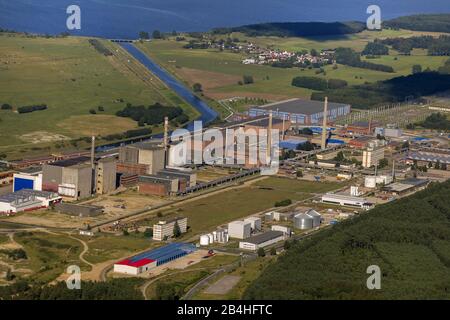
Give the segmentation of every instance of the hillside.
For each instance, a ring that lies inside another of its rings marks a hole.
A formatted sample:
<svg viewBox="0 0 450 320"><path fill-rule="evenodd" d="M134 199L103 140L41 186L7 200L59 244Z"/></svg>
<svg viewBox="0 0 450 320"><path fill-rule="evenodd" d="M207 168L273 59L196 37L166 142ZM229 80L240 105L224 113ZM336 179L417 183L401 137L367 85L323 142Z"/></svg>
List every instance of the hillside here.
<svg viewBox="0 0 450 320"><path fill-rule="evenodd" d="M284 23L267 23L247 25L239 27L227 28L217 28L213 30L213 33L221 34L225 34L233 32L241 32L249 36L267 36L290 37L306 37L313 36L336 35L341 35L359 33L365 29L365 24L358 22L335 22L331 23L319 22L288 22Z"/></svg>
<svg viewBox="0 0 450 320"><path fill-rule="evenodd" d="M450 192L450 181L440 184L434 184L427 189L407 198L378 207L358 217L335 226L310 238L294 246L272 266L267 268L260 277L247 288L244 298L251 299L450 299L450 200L448 196ZM365 271L369 265L379 265L382 273L380 290L367 290L366 281L369 276Z"/></svg>
<svg viewBox="0 0 450 320"><path fill-rule="evenodd" d="M419 15L414 15L401 17L390 20L383 23L384 26L389 28L404 29L419 31L439 32L443 32L450 33L450 14L421 14Z"/></svg>

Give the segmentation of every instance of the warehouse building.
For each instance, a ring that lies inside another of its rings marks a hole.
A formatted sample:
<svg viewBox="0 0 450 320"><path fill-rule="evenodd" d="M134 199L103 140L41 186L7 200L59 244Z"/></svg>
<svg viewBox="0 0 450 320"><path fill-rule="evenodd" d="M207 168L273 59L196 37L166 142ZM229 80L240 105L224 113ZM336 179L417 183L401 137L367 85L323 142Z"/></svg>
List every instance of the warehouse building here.
<svg viewBox="0 0 450 320"><path fill-rule="evenodd" d="M127 259L118 262L114 264L114 272L133 275L137 275L150 270L156 267L185 256L197 250L194 245L186 243L171 243L171 244L155 249L148 251Z"/></svg>
<svg viewBox="0 0 450 320"><path fill-rule="evenodd" d="M324 102L320 101L297 99L287 100L273 103L262 106L254 107L249 110L249 115L253 117L270 114L268 113L272 110L273 112L273 116L282 119L289 120L294 125L307 125L322 124L324 106ZM339 117L347 115L351 112L351 107L347 104L336 103L328 102L328 121L334 121Z"/></svg>
<svg viewBox="0 0 450 320"><path fill-rule="evenodd" d="M233 221L228 224L228 234L230 238L245 239L251 236L251 223L247 221Z"/></svg>
<svg viewBox="0 0 450 320"><path fill-rule="evenodd" d="M13 174L13 191L15 192L19 191L23 189L28 189L33 190L42 191L42 183L43 179L42 168L38 167L34 167L25 170L19 171L21 172Z"/></svg>
<svg viewBox="0 0 450 320"><path fill-rule="evenodd" d="M174 178L158 176L154 175L143 175L138 177L138 187L139 193L150 195L167 196L176 194L179 190L179 186L180 182L178 178ZM182 185L185 189L186 182L184 179Z"/></svg>
<svg viewBox="0 0 450 320"><path fill-rule="evenodd" d="M392 183L384 187L383 188L384 191L390 192L396 195L401 195L407 193L425 188L429 184L429 180L425 179L409 178L411 179L407 179Z"/></svg>
<svg viewBox="0 0 450 320"><path fill-rule="evenodd" d="M99 206L85 205L81 204L59 203L55 205L55 210L60 213L67 214L72 216L85 217L94 217L103 214L103 207Z"/></svg>
<svg viewBox="0 0 450 320"><path fill-rule="evenodd" d="M61 201L61 197L57 194L52 192L40 191L25 189L15 192L6 194L0 196L0 214L11 214L25 211L38 210L36 209L46 208L52 205Z"/></svg>
<svg viewBox="0 0 450 320"><path fill-rule="evenodd" d="M186 233L187 231L187 218L180 218L178 217L173 219L164 221L160 221L156 224L153 227L153 240L162 241L172 237L174 234L174 229L176 224L178 224L181 233Z"/></svg>
<svg viewBox="0 0 450 320"><path fill-rule="evenodd" d="M273 225L271 228L272 231L279 231L283 232L285 236L290 237L291 233L291 228L290 228L286 226L277 225Z"/></svg>
<svg viewBox="0 0 450 320"><path fill-rule="evenodd" d="M166 169L158 172L158 175L163 176L177 178L186 180L186 186L187 188L194 187L197 183L197 175L195 172L189 171L184 171L173 169Z"/></svg>
<svg viewBox="0 0 450 320"><path fill-rule="evenodd" d="M322 196L322 202L325 203L334 204L344 206L356 207L366 209L368 209L374 205L366 200L368 199L363 198L345 195L328 193Z"/></svg>
<svg viewBox="0 0 450 320"><path fill-rule="evenodd" d="M239 248L245 250L250 250L255 251L259 249L259 248L263 248L284 240L286 237L284 232L280 231L269 231L262 234L256 235L239 242Z"/></svg>

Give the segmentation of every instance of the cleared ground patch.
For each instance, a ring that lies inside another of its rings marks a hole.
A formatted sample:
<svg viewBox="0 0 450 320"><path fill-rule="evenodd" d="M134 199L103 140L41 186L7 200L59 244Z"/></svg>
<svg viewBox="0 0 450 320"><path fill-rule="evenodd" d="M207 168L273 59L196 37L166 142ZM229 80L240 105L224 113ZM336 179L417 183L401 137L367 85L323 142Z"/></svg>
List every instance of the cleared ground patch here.
<svg viewBox="0 0 450 320"><path fill-rule="evenodd" d="M120 117L113 115L102 115L99 114L95 115L86 115L72 116L58 123L57 126L65 130L67 130L76 135L81 135L86 136L93 135L106 135L114 133L121 132L136 128L137 124L132 119Z"/></svg>
<svg viewBox="0 0 450 320"><path fill-rule="evenodd" d="M226 275L215 283L208 287L204 292L206 294L213 294L222 295L226 294L239 282L241 278L240 276L230 275Z"/></svg>

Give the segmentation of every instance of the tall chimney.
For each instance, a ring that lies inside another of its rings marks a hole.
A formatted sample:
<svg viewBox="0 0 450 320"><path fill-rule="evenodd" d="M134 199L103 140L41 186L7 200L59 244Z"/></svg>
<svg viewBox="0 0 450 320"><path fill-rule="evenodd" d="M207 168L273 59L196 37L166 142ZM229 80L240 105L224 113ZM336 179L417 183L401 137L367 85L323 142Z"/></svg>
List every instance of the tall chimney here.
<svg viewBox="0 0 450 320"><path fill-rule="evenodd" d="M96 189L96 183L97 179L95 175L95 135L92 136L91 149L91 169L92 173L91 180L91 194L94 194Z"/></svg>
<svg viewBox="0 0 450 320"><path fill-rule="evenodd" d="M268 161L271 161L271 157L272 141L272 134L273 120L273 116L272 109L269 113L269 122L268 133L267 148L267 157Z"/></svg>
<svg viewBox="0 0 450 320"><path fill-rule="evenodd" d="M92 170L95 170L95 139L96 139L94 135L92 136L91 149L91 164Z"/></svg>
<svg viewBox="0 0 450 320"><path fill-rule="evenodd" d="M165 117L164 120L164 138L163 144L164 142L164 169L167 165L168 161L168 135L169 125L169 121L168 117Z"/></svg>
<svg viewBox="0 0 450 320"><path fill-rule="evenodd" d="M325 97L324 105L323 118L322 134L321 149L324 150L326 149L327 131L327 122L328 104L328 97Z"/></svg>
<svg viewBox="0 0 450 320"><path fill-rule="evenodd" d="M392 177L394 181L395 179L395 159L393 159L392 166Z"/></svg>

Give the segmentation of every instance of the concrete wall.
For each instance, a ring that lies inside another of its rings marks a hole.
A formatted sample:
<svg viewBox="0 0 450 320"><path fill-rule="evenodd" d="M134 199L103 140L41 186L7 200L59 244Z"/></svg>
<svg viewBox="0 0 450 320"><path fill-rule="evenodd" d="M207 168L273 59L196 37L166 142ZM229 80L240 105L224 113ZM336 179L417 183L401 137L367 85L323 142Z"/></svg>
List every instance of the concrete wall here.
<svg viewBox="0 0 450 320"><path fill-rule="evenodd" d="M119 161L121 162L125 162L137 164L138 163L139 155L139 149L129 146L122 146L124 147L120 147L119 154Z"/></svg>
<svg viewBox="0 0 450 320"><path fill-rule="evenodd" d="M54 166L46 164L43 167L43 179L42 188L45 192L46 191L58 192L58 185L62 183L63 169L63 167Z"/></svg>
<svg viewBox="0 0 450 320"><path fill-rule="evenodd" d="M90 197L92 193L91 189L92 187L92 169L90 165L80 165L82 166L67 167L63 169L62 184L72 184L76 186L76 199L82 199Z"/></svg>

